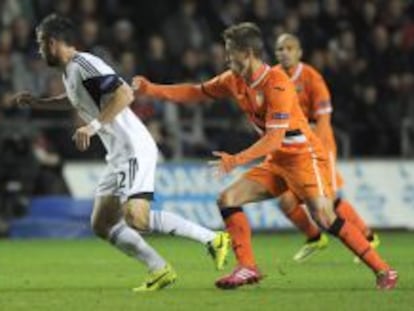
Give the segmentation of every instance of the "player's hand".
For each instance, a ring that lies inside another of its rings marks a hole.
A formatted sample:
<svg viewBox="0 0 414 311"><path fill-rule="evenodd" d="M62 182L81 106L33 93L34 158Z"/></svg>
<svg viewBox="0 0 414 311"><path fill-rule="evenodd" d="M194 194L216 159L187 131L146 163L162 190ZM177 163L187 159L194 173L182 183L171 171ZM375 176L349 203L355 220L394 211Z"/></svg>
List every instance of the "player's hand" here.
<svg viewBox="0 0 414 311"><path fill-rule="evenodd" d="M135 76L132 80L131 86L134 92L142 93L145 94L148 84L150 84L150 81L143 76Z"/></svg>
<svg viewBox="0 0 414 311"><path fill-rule="evenodd" d="M21 108L29 106L38 102L38 98L35 97L30 93L26 91L24 91L18 93L12 97L9 103L10 106L14 106L21 107Z"/></svg>
<svg viewBox="0 0 414 311"><path fill-rule="evenodd" d="M91 138L95 133L94 129L91 126L88 125L78 128L72 138L75 142L77 149L81 151L84 151L88 149L90 145L90 142Z"/></svg>
<svg viewBox="0 0 414 311"><path fill-rule="evenodd" d="M230 172L237 166L236 157L227 153L219 151L213 151L212 154L220 159L209 161L208 163L213 169L214 170L214 174L216 177L220 177Z"/></svg>

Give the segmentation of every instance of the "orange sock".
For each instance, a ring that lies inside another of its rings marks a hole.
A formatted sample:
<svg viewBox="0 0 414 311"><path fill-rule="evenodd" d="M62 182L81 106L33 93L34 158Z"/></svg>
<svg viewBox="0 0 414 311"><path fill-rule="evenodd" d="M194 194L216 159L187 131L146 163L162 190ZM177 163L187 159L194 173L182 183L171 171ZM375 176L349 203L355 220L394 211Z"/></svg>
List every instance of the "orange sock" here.
<svg viewBox="0 0 414 311"><path fill-rule="evenodd" d="M251 267L255 267L256 265L253 253L251 242L251 229L246 216L242 209L237 207L235 208L230 208L222 209L221 211L227 230L231 237L232 241L232 247L239 265Z"/></svg>
<svg viewBox="0 0 414 311"><path fill-rule="evenodd" d="M355 226L362 232L365 237L369 237L372 233L370 229L369 229L364 221L351 204L351 203L343 199L338 199L336 200L335 201L335 211L337 215L341 218L351 222Z"/></svg>
<svg viewBox="0 0 414 311"><path fill-rule="evenodd" d="M310 217L302 205L298 204L293 210L286 214L285 214L288 219L302 232L308 237L308 241L316 238L319 237L321 232L317 226Z"/></svg>
<svg viewBox="0 0 414 311"><path fill-rule="evenodd" d="M332 225L329 230L333 234L339 237L342 242L359 257L368 266L376 273L380 271L386 271L390 268L386 262L384 262L377 252L373 249L371 247L368 241L358 229L358 228L348 221L342 219L338 217Z"/></svg>

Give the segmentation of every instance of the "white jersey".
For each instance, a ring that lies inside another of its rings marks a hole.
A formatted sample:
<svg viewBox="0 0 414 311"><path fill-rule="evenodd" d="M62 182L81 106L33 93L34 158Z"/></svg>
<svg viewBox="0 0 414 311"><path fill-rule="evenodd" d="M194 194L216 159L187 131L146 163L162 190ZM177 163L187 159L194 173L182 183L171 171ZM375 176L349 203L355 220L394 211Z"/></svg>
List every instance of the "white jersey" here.
<svg viewBox="0 0 414 311"><path fill-rule="evenodd" d="M111 93L124 82L115 72L112 68L99 58L88 53L76 53L72 60L67 64L63 77L63 81L67 95L71 103L77 110L84 121L88 123L99 116L100 112L106 104ZM98 133L99 136L107 152L106 160L111 164L115 165L139 154L146 154L156 157L157 151L156 144L145 126L133 112L127 107L117 115L113 121L105 125Z"/></svg>

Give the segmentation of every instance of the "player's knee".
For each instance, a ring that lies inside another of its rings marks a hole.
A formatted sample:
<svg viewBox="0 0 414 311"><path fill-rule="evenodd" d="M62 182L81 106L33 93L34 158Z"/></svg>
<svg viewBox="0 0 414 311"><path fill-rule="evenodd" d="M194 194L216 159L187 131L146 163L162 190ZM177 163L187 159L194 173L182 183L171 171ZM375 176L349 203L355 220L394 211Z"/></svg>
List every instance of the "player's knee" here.
<svg viewBox="0 0 414 311"><path fill-rule="evenodd" d="M237 204L236 198L232 192L230 191L223 191L219 196L217 200L217 204L220 209L224 209L225 208L234 206L238 206L240 204Z"/></svg>
<svg viewBox="0 0 414 311"><path fill-rule="evenodd" d="M321 229L325 231L329 231L336 218L336 216L331 213L329 213L326 209L322 208L317 208L315 209L311 209L311 215L313 219Z"/></svg>
<svg viewBox="0 0 414 311"><path fill-rule="evenodd" d="M131 200L124 204L124 210L125 220L128 225L136 229L141 232L145 232L149 231L150 227L149 218L150 220L150 209L149 202L145 200Z"/></svg>
<svg viewBox="0 0 414 311"><path fill-rule="evenodd" d="M118 199L109 195L108 197L101 197L96 199L90 221L92 231L100 238L107 239L110 231L113 226L120 220L121 216L121 212Z"/></svg>
<svg viewBox="0 0 414 311"><path fill-rule="evenodd" d="M322 213L315 213L317 214L312 214L313 216L314 221L316 222L321 229L326 231L328 230L330 226L330 222L328 218Z"/></svg>
<svg viewBox="0 0 414 311"><path fill-rule="evenodd" d="M288 214L293 211L293 209L297 206L298 202L296 198L293 195L287 194L280 196L279 201L279 206L284 213L287 214Z"/></svg>
<svg viewBox="0 0 414 311"><path fill-rule="evenodd" d="M324 230L329 230L329 229L335 220L337 215L333 212L332 203L329 199L324 197L322 197L315 199L311 200L307 200L306 203L313 218L320 228Z"/></svg>

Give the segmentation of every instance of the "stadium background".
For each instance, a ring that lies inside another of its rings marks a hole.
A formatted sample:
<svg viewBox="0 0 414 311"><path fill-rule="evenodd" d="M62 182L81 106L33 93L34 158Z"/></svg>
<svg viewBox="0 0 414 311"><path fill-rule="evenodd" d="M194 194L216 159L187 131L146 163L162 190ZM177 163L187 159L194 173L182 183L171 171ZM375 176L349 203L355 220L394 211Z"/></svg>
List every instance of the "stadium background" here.
<svg viewBox="0 0 414 311"><path fill-rule="evenodd" d="M281 229L291 228L276 206L277 202L267 202L254 209L246 209L254 229L278 232L271 235L255 235L254 244L259 264L269 274L259 290L243 290L231 295L213 290L212 279L220 276L208 269L210 263L194 244L176 239L153 237L148 238L178 269L180 280L176 287L151 297L137 299L125 291L146 275L143 268L94 239L61 240L90 236L89 217L93 190L102 168L103 150L96 138L87 153L78 153L70 139L80 120L73 114L15 109L7 105L14 92L26 89L39 96L54 96L63 91L59 75L40 60L35 42L34 27L47 14L54 12L73 18L81 31L80 48L98 55L114 66L127 82L136 74L141 74L156 82L201 81L225 69L224 54L220 34L225 27L240 21L254 21L262 29L266 42L267 62L274 63L272 48L275 37L285 31L298 35L304 47L304 59L322 72L332 92L334 109L333 119L339 148L340 168L346 179L344 195L352 201L371 226L389 229L414 228L414 0L162 0L140 1L113 0L0 0L0 233L5 239L0 240L0 310L88 310L171 309L184 310L205 309L274 310L276 305L282 310L358 310L411 310L414 279L412 243L412 232L383 233L381 252L402 274L400 287L391 295L379 295L373 290L372 277L366 269L352 264L352 256L332 241L330 248L306 266L292 263L291 256L304 240L299 234L281 234ZM162 157L157 179L157 198L154 208L165 208L214 228L222 226L215 204L215 196L234 176L220 182L213 181L205 164L212 150L238 151L254 141L255 135L231 102L180 108L139 96L132 107L148 126L160 148ZM20 241L14 238L60 238Z"/></svg>
<svg viewBox="0 0 414 311"><path fill-rule="evenodd" d="M301 39L304 51L304 60L316 67L326 79L332 93L334 108L333 120L343 171L348 180L344 195L353 200L371 225L382 227L414 227L414 185L413 157L414 149L414 2L397 0L385 1L350 1L328 0L279 1L257 0L168 1L62 0L55 1L5 0L0 2L0 143L1 231L3 235L32 236L40 228L54 228L49 216L58 204L63 212L61 221L72 221L68 226L86 230L90 201L97 178L104 151L97 139L86 153L77 152L70 138L79 121L75 113L50 112L18 109L6 105L15 91L27 90L38 96L53 96L61 93L63 88L59 74L39 60L33 27L47 14L55 12L75 20L80 32L79 48L99 55L116 68L127 82L136 74L146 75L151 81L167 83L204 80L223 71L226 67L220 34L224 28L234 23L247 20L257 23L262 30L266 43L266 60L275 64L273 49L275 38L282 32L295 33ZM209 158L211 150L239 151L254 141L255 135L235 106L227 101L206 105L179 107L139 96L131 107L146 123L158 144L162 153L161 178L156 207L172 209L206 224L214 214L216 227L221 222L214 207L214 198L209 177L205 174L204 160ZM263 213L252 210L250 219L267 219L263 214L273 212L278 220L269 226L257 220L254 228L287 228L288 224L271 203L266 203ZM182 185L187 181L198 182L198 193L182 192L179 186L166 194L163 185ZM384 162L360 162L361 158L388 159ZM85 218L69 218L80 209ZM73 236L67 229L55 234ZM195 159L200 162L189 166L187 161ZM58 196L59 202L49 200L50 196ZM206 215L196 216L198 210Z"/></svg>

